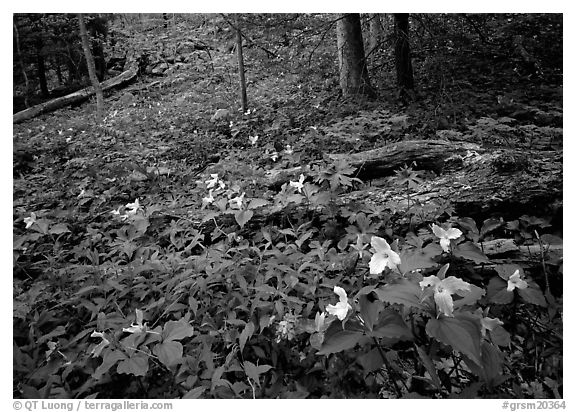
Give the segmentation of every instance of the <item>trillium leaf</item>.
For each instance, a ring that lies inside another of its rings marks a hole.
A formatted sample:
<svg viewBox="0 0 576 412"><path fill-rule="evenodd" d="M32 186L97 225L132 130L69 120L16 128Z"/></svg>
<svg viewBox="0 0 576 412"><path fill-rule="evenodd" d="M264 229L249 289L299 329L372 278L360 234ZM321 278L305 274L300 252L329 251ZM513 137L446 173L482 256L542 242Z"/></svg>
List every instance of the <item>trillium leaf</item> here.
<svg viewBox="0 0 576 412"><path fill-rule="evenodd" d="M361 295L359 299L360 313L368 330L372 331L374 323L378 320L378 314L382 306L382 302L378 301L371 301L368 295Z"/></svg>
<svg viewBox="0 0 576 412"><path fill-rule="evenodd" d="M522 278L524 275L523 270L520 266L513 264L500 264L495 267L496 272L497 272L500 277L501 278L506 281L518 270Z"/></svg>
<svg viewBox="0 0 576 412"><path fill-rule="evenodd" d="M503 225L504 223L502 220L493 218L489 218L483 222L483 224L480 230L480 236L483 237L487 234Z"/></svg>
<svg viewBox="0 0 576 412"><path fill-rule="evenodd" d="M423 248L410 248L402 250L400 255L401 263L398 267L401 273L404 274L417 269L423 269L437 266L438 264L432 259L442 254L442 248L436 243L432 243Z"/></svg>
<svg viewBox="0 0 576 412"><path fill-rule="evenodd" d="M344 350L350 349L362 341L366 341L369 339L360 332L347 330L340 330L330 335L326 335L320 351L316 355L327 355L340 352Z"/></svg>
<svg viewBox="0 0 576 412"><path fill-rule="evenodd" d="M454 300L454 307L455 309L463 306L475 304L485 293L484 289L474 285L470 284L469 288L469 292L465 294L465 295L462 299L458 299Z"/></svg>
<svg viewBox="0 0 576 412"><path fill-rule="evenodd" d="M70 231L65 223L60 223L51 227L49 231L50 234L58 235L59 234L71 232Z"/></svg>
<svg viewBox="0 0 576 412"><path fill-rule="evenodd" d="M255 330L255 326L252 322L248 322L244 328L242 332L239 337L239 342L240 352L243 352L246 343L250 338L253 334Z"/></svg>
<svg viewBox="0 0 576 412"><path fill-rule="evenodd" d="M533 282L529 282L527 288L523 289L517 289L518 293L523 300L528 303L544 307L548 306L547 302L540 288L537 284Z"/></svg>
<svg viewBox="0 0 576 412"><path fill-rule="evenodd" d="M378 322L374 329L369 335L380 338L406 340L411 340L413 336L410 330L399 313L391 308L383 310L379 317Z"/></svg>
<svg viewBox="0 0 576 412"><path fill-rule="evenodd" d="M104 353L103 362L98 367L92 375L95 380L99 380L104 374L108 372L110 368L116 364L118 361L128 358L125 354L119 351L115 350L111 350Z"/></svg>
<svg viewBox="0 0 576 412"><path fill-rule="evenodd" d="M416 345L417 352L431 378L432 382L437 389L441 389L442 385L437 373L437 369L428 355L422 347Z"/></svg>
<svg viewBox="0 0 576 412"><path fill-rule="evenodd" d="M471 316L459 316L454 318L450 317L441 317L437 319L431 318L426 325L426 333L437 340L450 346L454 349L464 354L476 363L480 365L481 353L480 355L481 328L479 319L474 318Z"/></svg>
<svg viewBox="0 0 576 412"><path fill-rule="evenodd" d="M117 373L131 374L137 376L145 376L148 370L148 357L142 354L135 353L128 359L122 361L118 364L117 369Z"/></svg>
<svg viewBox="0 0 576 412"><path fill-rule="evenodd" d="M366 376L370 373L380 369L384 363L381 354L376 347L369 352L363 355L359 356L356 360L362 367L364 371L364 376Z"/></svg>
<svg viewBox="0 0 576 412"><path fill-rule="evenodd" d="M478 264L483 263L488 263L489 261L488 257L472 242L465 242L457 245L453 250L454 256L462 258L473 261Z"/></svg>
<svg viewBox="0 0 576 412"><path fill-rule="evenodd" d="M252 362L248 361L244 361L244 370L247 376L255 382L259 387L260 385L259 380L259 376L273 368L269 365L263 365L255 366Z"/></svg>
<svg viewBox="0 0 576 412"><path fill-rule="evenodd" d="M170 367L178 363L182 359L183 353L183 349L182 345L178 342L174 341L165 341L155 346L153 352L165 366Z"/></svg>
<svg viewBox="0 0 576 412"><path fill-rule="evenodd" d="M183 399L198 399L207 388L202 386L199 386L192 389L185 394L182 398Z"/></svg>
<svg viewBox="0 0 576 412"><path fill-rule="evenodd" d="M171 341L180 340L193 335L194 329L189 323L183 320L177 321L167 321L164 327L163 332L164 341Z"/></svg>
<svg viewBox="0 0 576 412"><path fill-rule="evenodd" d="M238 223L241 228L243 228L248 221L253 217L253 213L252 210L242 210L240 211L234 213L234 214L236 222Z"/></svg>
<svg viewBox="0 0 576 412"><path fill-rule="evenodd" d="M396 283L384 285L385 286L375 290L380 300L386 303L396 303L405 305L407 307L411 307L424 308L420 300L421 300L422 290L418 284L413 283L406 279L401 279Z"/></svg>

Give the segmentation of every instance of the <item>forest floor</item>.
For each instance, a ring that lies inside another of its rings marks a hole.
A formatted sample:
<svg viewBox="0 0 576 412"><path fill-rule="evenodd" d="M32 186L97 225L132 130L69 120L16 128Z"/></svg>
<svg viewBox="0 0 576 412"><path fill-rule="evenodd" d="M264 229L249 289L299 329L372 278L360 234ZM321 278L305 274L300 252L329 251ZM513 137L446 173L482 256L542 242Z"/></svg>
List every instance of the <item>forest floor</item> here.
<svg viewBox="0 0 576 412"><path fill-rule="evenodd" d="M101 321L99 313L110 305L96 299L82 309L93 315L80 315L82 326L59 331L57 319L41 319L59 314L53 302L71 302L72 297L86 295L72 279L85 280L89 284L93 272L78 270L82 266L100 267L109 260L121 265L136 259L143 244L156 240L160 246L177 235L169 230L179 220L189 220L197 231L206 221L218 215L204 199L209 195L207 184L215 174L248 198L273 202L279 192L265 184L267 171L316 164L327 154L359 152L403 141L432 139L479 144L482 148L508 148L553 151L562 151L562 87L557 80L521 77L509 72L497 76L498 66L471 74L475 62L450 73L450 83L439 89L430 74L417 76L418 94L415 102L405 105L398 103L391 86L381 86L379 100L344 100L338 94L336 68L321 74L322 66L292 71L283 61L266 62L249 57L256 49L246 50L249 110L243 114L239 108L234 54L215 48L209 57L205 51L182 53L183 61L168 65L160 76L147 75L128 87L106 96L106 116L102 122L95 122L95 105L93 101L14 125L13 219L14 223L14 330L20 355L15 367L15 391L21 396L41 395L47 375L62 374L56 366L48 372L38 348L59 337L68 339ZM549 344L539 370L523 374L518 388L509 386L508 395L520 390L524 396L552 396L561 383L554 368L562 358L549 352L557 343ZM142 242L130 231L119 234L123 224L117 217L136 203L147 210L149 239ZM550 223L552 217L534 209L531 223L556 236L562 236L562 221ZM66 394L81 393L82 377L76 386L64 377L54 387L68 388ZM162 255L187 248L173 245L164 252L140 255L162 260ZM26 322L34 318L37 326L35 341L30 338ZM250 238L252 228L242 231L242 227L224 234ZM122 307L126 310L148 300L142 295ZM313 388L291 387L292 394L315 393ZM326 239L335 238L328 226L318 227ZM142 397L141 389L130 387L131 394ZM548 386L543 386L536 376L546 376ZM107 386L103 393L114 395L113 386ZM198 387L196 382L188 381L188 388ZM162 222L152 220L152 215L161 216ZM234 388L236 395L244 393L242 388ZM152 40L159 33L147 33ZM561 294L554 297L561 306ZM561 267L556 260L550 267ZM147 302L147 311L155 309Z"/></svg>

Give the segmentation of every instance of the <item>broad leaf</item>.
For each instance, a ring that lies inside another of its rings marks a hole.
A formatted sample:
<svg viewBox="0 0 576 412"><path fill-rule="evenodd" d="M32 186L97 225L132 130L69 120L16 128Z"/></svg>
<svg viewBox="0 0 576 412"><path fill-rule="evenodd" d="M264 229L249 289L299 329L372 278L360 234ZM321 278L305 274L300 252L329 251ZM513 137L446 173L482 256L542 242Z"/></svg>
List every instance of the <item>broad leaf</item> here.
<svg viewBox="0 0 576 412"><path fill-rule="evenodd" d="M454 309L468 305L472 305L476 303L485 293L484 289L474 285L470 284L470 290L464 297L460 299L454 300Z"/></svg>
<svg viewBox="0 0 576 412"><path fill-rule="evenodd" d="M193 335L194 329L189 323L183 320L177 321L168 321L164 326L162 334L164 341L170 341L180 340Z"/></svg>
<svg viewBox="0 0 576 412"><path fill-rule="evenodd" d="M324 341L319 352L317 352L317 355L328 355L328 354L341 352L341 351L353 348L354 346L362 341L366 341L369 339L360 332L347 330L340 330L335 333L325 337Z"/></svg>
<svg viewBox="0 0 576 412"><path fill-rule="evenodd" d="M473 261L478 264L483 263L488 263L489 261L488 257L472 242L465 242L457 245L453 250L454 256L462 258Z"/></svg>
<svg viewBox="0 0 576 412"><path fill-rule="evenodd" d="M500 277L495 276L491 278L487 287L487 295L488 299L491 303L500 304L507 304L513 301L514 293L507 291L507 282L503 281Z"/></svg>
<svg viewBox="0 0 576 412"><path fill-rule="evenodd" d="M207 388L202 386L199 386L192 389L185 394L182 398L183 399L198 399Z"/></svg>
<svg viewBox="0 0 576 412"><path fill-rule="evenodd" d="M454 349L466 355L479 365L481 356L480 351L481 329L479 320L471 317L464 317L452 318L443 316L437 319L431 318L426 326L426 331L428 335L450 346Z"/></svg>
<svg viewBox="0 0 576 412"><path fill-rule="evenodd" d="M373 348L372 350L367 353L356 358L356 360L362 367L364 371L365 378L368 374L381 368L384 363L382 356L377 348Z"/></svg>
<svg viewBox="0 0 576 412"><path fill-rule="evenodd" d="M119 351L115 350L112 350L105 352L102 363L95 371L92 376L95 380L99 380L102 376L104 374L108 372L110 368L114 365L119 361L128 358L125 354Z"/></svg>
<svg viewBox="0 0 576 412"><path fill-rule="evenodd" d="M181 343L174 341L165 341L155 346L153 352L165 366L170 367L178 363L182 359L183 355L183 348Z"/></svg>
<svg viewBox="0 0 576 412"><path fill-rule="evenodd" d="M270 370L273 367L269 365L263 365L255 366L252 362L248 361L244 361L244 370L247 376L251 379L260 387L259 376L262 374Z"/></svg>
<svg viewBox="0 0 576 412"><path fill-rule="evenodd" d="M377 324L369 335L380 338L404 340L409 340L413 338L412 332L405 323L401 315L393 309L388 308L381 313Z"/></svg>
<svg viewBox="0 0 576 412"><path fill-rule="evenodd" d="M436 367L435 366L430 358L423 348L417 345L416 346L417 352L422 362L430 376L432 382L436 388L436 389L440 389L442 385L437 373Z"/></svg>
<svg viewBox="0 0 576 412"><path fill-rule="evenodd" d="M439 264L432 259L442 254L442 249L437 243L431 243L423 248L405 248L400 252L401 263L398 267L401 273L405 274L411 271L419 269L423 269L437 266Z"/></svg>
<svg viewBox="0 0 576 412"><path fill-rule="evenodd" d="M401 279L396 283L388 284L381 288L375 290L380 300L386 303L396 303L405 305L407 307L411 307L424 308L420 300L422 295L422 290L418 284L413 283L406 279Z"/></svg>
<svg viewBox="0 0 576 412"><path fill-rule="evenodd" d="M253 213L252 210L243 210L234 213L235 219L241 228L243 228L248 221L253 217Z"/></svg>
<svg viewBox="0 0 576 412"><path fill-rule="evenodd" d="M134 353L130 358L122 361L118 364L117 369L117 373L131 374L137 376L145 376L148 370L148 358L146 355L139 353Z"/></svg>
<svg viewBox="0 0 576 412"><path fill-rule="evenodd" d="M66 224L62 223L54 225L50 228L49 233L52 234L58 235L59 234L66 233L70 232Z"/></svg>
<svg viewBox="0 0 576 412"><path fill-rule="evenodd" d="M535 282L530 281L527 288L523 289L516 289L523 300L528 303L544 307L549 306L539 286Z"/></svg>
<svg viewBox="0 0 576 412"><path fill-rule="evenodd" d="M483 224L480 230L480 235L482 238L487 234L492 231L495 230L504 224L503 220L500 219L490 218L483 222Z"/></svg>
<svg viewBox="0 0 576 412"><path fill-rule="evenodd" d="M368 330L372 331L374 323L378 320L378 314L382 306L382 302L378 301L371 301L368 296L369 295L364 294L359 297L360 313L365 325Z"/></svg>
<svg viewBox="0 0 576 412"><path fill-rule="evenodd" d="M239 342L240 352L242 353L244 349L246 343L250 338L253 334L255 330L255 326L252 322L248 322L245 326L242 332L239 337Z"/></svg>
<svg viewBox="0 0 576 412"><path fill-rule="evenodd" d="M249 209L255 209L259 207L264 206L268 204L268 201L264 199L260 198L252 198L250 202L248 208Z"/></svg>

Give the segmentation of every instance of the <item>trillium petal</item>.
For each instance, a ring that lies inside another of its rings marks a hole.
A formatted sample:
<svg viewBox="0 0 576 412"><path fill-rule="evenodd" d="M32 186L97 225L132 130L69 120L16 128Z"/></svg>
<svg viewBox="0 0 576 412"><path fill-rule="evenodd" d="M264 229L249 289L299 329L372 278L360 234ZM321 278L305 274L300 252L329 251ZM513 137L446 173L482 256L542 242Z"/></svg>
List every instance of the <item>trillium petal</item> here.
<svg viewBox="0 0 576 412"><path fill-rule="evenodd" d="M453 300L451 294L448 290L444 289L444 290L436 292L434 295L434 299L436 303L438 313L442 313L449 317L453 317Z"/></svg>
<svg viewBox="0 0 576 412"><path fill-rule="evenodd" d="M517 270L509 277L508 282L507 291L512 291L516 288L520 289L524 289L528 287L528 286L527 282L522 279L521 279L520 275L519 270Z"/></svg>
<svg viewBox="0 0 576 412"><path fill-rule="evenodd" d="M340 300L340 302L347 302L347 296L346 292L343 288L338 286L334 286L334 293L338 295Z"/></svg>
<svg viewBox="0 0 576 412"><path fill-rule="evenodd" d="M380 237L374 236L372 236L371 243L372 247L379 253L387 253L391 250L390 246L386 241L386 240Z"/></svg>
<svg viewBox="0 0 576 412"><path fill-rule="evenodd" d="M445 252L449 252L450 240L444 237L440 239L440 245Z"/></svg>
<svg viewBox="0 0 576 412"><path fill-rule="evenodd" d="M470 284L462 280L453 276L444 279L441 283L442 288L452 294L458 294L463 297L463 293L470 291Z"/></svg>
<svg viewBox="0 0 576 412"><path fill-rule="evenodd" d="M462 234L462 233L459 229L455 228L450 228L445 232L448 239L455 239L459 238Z"/></svg>
<svg viewBox="0 0 576 412"><path fill-rule="evenodd" d="M435 287L441 283L441 281L437 276L433 275L430 275L432 276L424 277L423 279L419 284L422 289L427 288L425 287L431 286Z"/></svg>
<svg viewBox="0 0 576 412"><path fill-rule="evenodd" d="M446 236L446 231L439 226L435 224L432 224L432 230L435 236L439 238L445 238Z"/></svg>
<svg viewBox="0 0 576 412"><path fill-rule="evenodd" d="M482 330L482 334L484 337L486 330L490 330L491 331L496 327L503 324L504 323L497 318L482 317L481 322Z"/></svg>
<svg viewBox="0 0 576 412"><path fill-rule="evenodd" d="M388 258L383 255L384 254L378 253L374 253L369 263L370 273L371 274L379 274L383 272L386 267L388 263Z"/></svg>
<svg viewBox="0 0 576 412"><path fill-rule="evenodd" d="M351 306L346 302L339 301L336 305L329 305L326 307L326 311L330 314L337 316L340 321L341 319L341 321L345 319L349 309L351 309Z"/></svg>

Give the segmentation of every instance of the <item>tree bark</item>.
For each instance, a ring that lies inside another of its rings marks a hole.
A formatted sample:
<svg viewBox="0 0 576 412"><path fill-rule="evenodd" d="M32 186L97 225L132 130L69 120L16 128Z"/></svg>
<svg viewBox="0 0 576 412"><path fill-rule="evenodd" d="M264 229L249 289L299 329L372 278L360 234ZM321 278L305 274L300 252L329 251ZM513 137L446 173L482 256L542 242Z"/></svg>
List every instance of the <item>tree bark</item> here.
<svg viewBox="0 0 576 412"><path fill-rule="evenodd" d="M246 113L248 105L247 104L247 99L246 84L244 64L243 55L242 36L240 28L240 19L238 14L236 17L236 45L238 65L240 86L240 94L242 110L243 113Z"/></svg>
<svg viewBox="0 0 576 412"><path fill-rule="evenodd" d="M381 38L382 32L382 27L380 19L380 14L376 13L374 14L370 14L369 23L369 40L368 44L369 44L367 55L372 55L378 47Z"/></svg>
<svg viewBox="0 0 576 412"><path fill-rule="evenodd" d="M25 82L24 101L25 107L28 108L29 106L29 101L28 101L30 90L29 80L26 71L21 52L20 47L19 33L15 22L13 25L14 31L15 47L18 63L20 67Z"/></svg>
<svg viewBox="0 0 576 412"><path fill-rule="evenodd" d="M401 97L405 98L414 87L413 70L411 60L409 38L409 13L394 13L395 23L395 34L396 38L395 47L395 61L397 76L397 83Z"/></svg>
<svg viewBox="0 0 576 412"><path fill-rule="evenodd" d="M32 107L22 111L18 112L13 115L13 123L16 124L35 117L42 114L51 112L66 106L83 102L93 96L95 92L92 87L89 87L76 92ZM101 84L102 91L106 91L113 88L122 86L129 83L137 77L137 68L132 68L114 78L107 80Z"/></svg>
<svg viewBox="0 0 576 412"><path fill-rule="evenodd" d="M47 82L46 74L45 61L40 48L38 48L36 57L37 61L37 65L38 75L39 82L42 96L46 98L50 96L48 87Z"/></svg>
<svg viewBox="0 0 576 412"><path fill-rule="evenodd" d="M374 96L375 92L370 83L365 57L360 19L360 14L343 14L337 22L337 43L340 74L340 86L344 96L352 96L361 95Z"/></svg>
<svg viewBox="0 0 576 412"><path fill-rule="evenodd" d="M80 35L91 82L95 92L97 101L97 116L99 120L103 117L104 109L104 101L102 89L96 73L95 63L94 58L90 49L90 45L84 18L82 14L78 14L79 25L80 29Z"/></svg>

